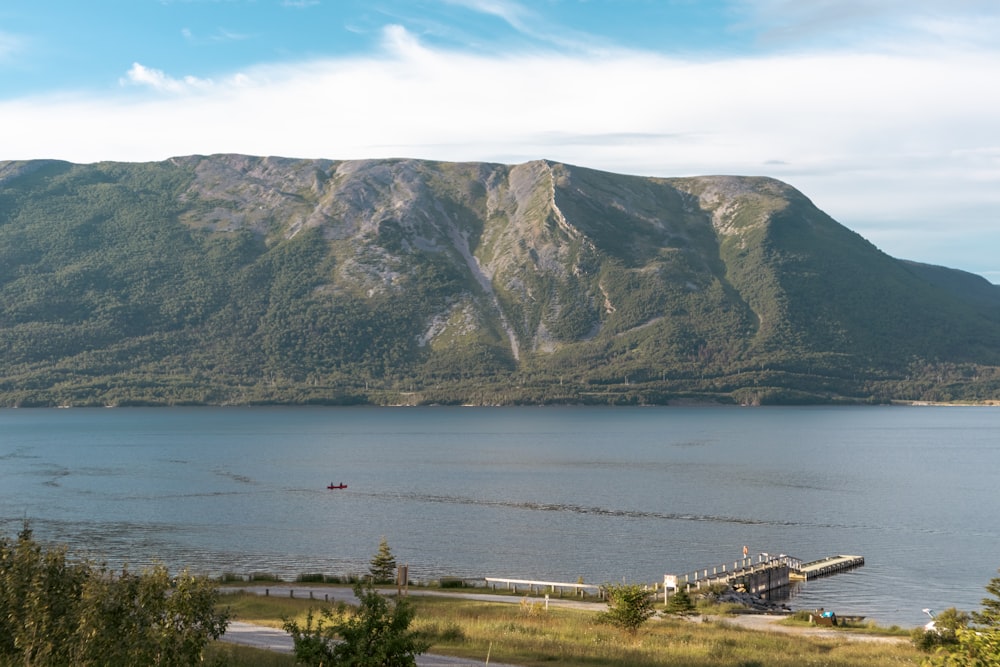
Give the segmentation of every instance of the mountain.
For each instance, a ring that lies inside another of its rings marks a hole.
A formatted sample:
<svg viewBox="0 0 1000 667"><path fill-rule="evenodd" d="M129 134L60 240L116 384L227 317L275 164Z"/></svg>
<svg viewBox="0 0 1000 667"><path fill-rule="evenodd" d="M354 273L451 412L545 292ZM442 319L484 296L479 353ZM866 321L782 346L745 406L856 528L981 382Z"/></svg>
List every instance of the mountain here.
<svg viewBox="0 0 1000 667"><path fill-rule="evenodd" d="M390 160L342 161L215 155L182 157L155 163L0 162L0 405L37 405L308 403L345 404L663 403L685 401L740 403L881 402L891 400L992 400L1000 398L1000 287L968 273L894 259L830 218L789 185L763 177L650 178L620 175L541 160L517 165Z"/></svg>

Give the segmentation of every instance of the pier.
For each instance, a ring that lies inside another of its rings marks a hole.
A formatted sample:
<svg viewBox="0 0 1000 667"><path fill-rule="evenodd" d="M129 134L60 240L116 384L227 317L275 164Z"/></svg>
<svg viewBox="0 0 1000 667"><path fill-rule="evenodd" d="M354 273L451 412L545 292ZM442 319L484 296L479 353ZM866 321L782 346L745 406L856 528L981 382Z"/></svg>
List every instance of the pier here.
<svg viewBox="0 0 1000 667"><path fill-rule="evenodd" d="M830 575L863 566L864 562L864 556L846 555L828 557L803 564L797 571L791 573L791 579L796 580L808 580Z"/></svg>
<svg viewBox="0 0 1000 667"><path fill-rule="evenodd" d="M776 556L761 552L755 557L748 557L732 562L708 568L703 568L681 575L664 575L664 590L698 589L716 584L723 584L758 595L765 595L771 591L787 586L793 581L804 581L845 571L864 565L864 556L843 555L833 556L804 563L800 559L783 554Z"/></svg>

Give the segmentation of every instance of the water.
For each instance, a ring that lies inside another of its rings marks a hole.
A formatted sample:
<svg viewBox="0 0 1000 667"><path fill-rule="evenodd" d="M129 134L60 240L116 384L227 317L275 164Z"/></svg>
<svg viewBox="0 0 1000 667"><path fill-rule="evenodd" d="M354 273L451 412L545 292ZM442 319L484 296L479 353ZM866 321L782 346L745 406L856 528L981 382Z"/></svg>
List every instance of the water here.
<svg viewBox="0 0 1000 667"><path fill-rule="evenodd" d="M39 538L67 544L73 553L135 568L155 561L208 574L270 572L290 578L302 573L363 574L383 535L415 579L492 576L595 583L662 581L662 576L735 561L743 551L785 553L807 560L842 553L865 555L865 567L796 587L792 608L822 607L907 627L924 623L922 607L976 609L1000 563L1000 493L995 489L1000 462L1000 410L984 408L668 408L225 408L0 410L0 532L12 538L27 517ZM327 491L329 482L349 484L345 491Z"/></svg>

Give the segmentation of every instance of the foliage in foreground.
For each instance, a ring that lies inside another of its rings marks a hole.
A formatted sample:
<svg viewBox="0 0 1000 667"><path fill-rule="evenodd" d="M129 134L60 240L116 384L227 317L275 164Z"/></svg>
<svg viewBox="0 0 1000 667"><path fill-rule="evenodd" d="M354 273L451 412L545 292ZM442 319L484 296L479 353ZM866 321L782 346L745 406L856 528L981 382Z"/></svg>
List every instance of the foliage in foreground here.
<svg viewBox="0 0 1000 667"><path fill-rule="evenodd" d="M304 627L293 619L286 619L284 628L293 638L293 650L298 663L311 666L342 665L353 667L408 667L416 664L415 656L426 651L429 645L418 633L409 628L416 611L404 600L391 600L379 594L370 582L364 586L356 584L353 591L360 603L356 611L351 611L342 606L335 609L325 607L320 610L320 619L315 619L312 609L308 612Z"/></svg>
<svg viewBox="0 0 1000 667"><path fill-rule="evenodd" d="M994 577L985 588L993 596L982 599L983 610L966 614L952 608L934 617L935 629L922 633L915 633L914 642L923 649L936 648L935 654L924 663L933 667L1000 667L1000 577Z"/></svg>
<svg viewBox="0 0 1000 667"><path fill-rule="evenodd" d="M0 537L0 665L15 665L128 667L133 665L182 666L200 663L206 644L222 635L228 623L228 612L216 609L217 593L212 582L184 573L172 579L164 566L155 567L138 574L125 570L115 574L104 568L70 560L64 549L47 549L36 542L27 524L13 542Z"/></svg>

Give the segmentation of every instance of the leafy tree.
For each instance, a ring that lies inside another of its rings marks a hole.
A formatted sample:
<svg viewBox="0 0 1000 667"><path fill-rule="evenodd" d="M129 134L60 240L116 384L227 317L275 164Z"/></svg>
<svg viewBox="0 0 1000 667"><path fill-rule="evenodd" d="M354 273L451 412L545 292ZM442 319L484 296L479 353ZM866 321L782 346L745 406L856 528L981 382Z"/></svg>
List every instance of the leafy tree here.
<svg viewBox="0 0 1000 667"><path fill-rule="evenodd" d="M80 661L85 664L118 665L188 665L200 662L203 650L210 641L219 638L225 631L229 613L216 611L217 592L210 581L184 573L172 579L164 566L157 566L138 574L124 570L118 575L103 571L90 578L83 592L80 619L81 647Z"/></svg>
<svg viewBox="0 0 1000 667"><path fill-rule="evenodd" d="M217 592L211 582L185 573L172 579L164 567L156 567L136 575L125 570L118 576L84 562L71 561L63 548L47 549L36 543L26 523L15 543L0 538L0 664L100 667L125 667L133 665L182 666L200 663L204 647L223 633L228 621L228 612L216 610Z"/></svg>
<svg viewBox="0 0 1000 667"><path fill-rule="evenodd" d="M653 598L645 587L639 584L623 584L619 585L609 585L604 588L608 599L608 610L599 614L598 621L612 625L632 635L636 634L641 626L655 614Z"/></svg>
<svg viewBox="0 0 1000 667"><path fill-rule="evenodd" d="M372 581L377 584L391 583L395 580L397 565L395 558L385 537L380 540L379 550L371 560L369 569Z"/></svg>
<svg viewBox="0 0 1000 667"><path fill-rule="evenodd" d="M321 617L315 624L312 612L308 613L305 627L300 627L294 620L285 620L284 627L292 636L296 660L301 664L314 666L327 665L343 665L351 667L409 667L416 664L416 656L424 652L430 645L416 632L409 629L416 611L404 600L391 600L379 594L372 583L364 584L354 584L354 593L360 602L357 610L352 612L340 610L336 613L327 607L320 611Z"/></svg>
<svg viewBox="0 0 1000 667"><path fill-rule="evenodd" d="M320 618L316 619L312 609L308 610L305 625L301 626L292 619L284 619L283 628L291 635L293 642L293 652L297 663L309 666L334 665L333 647L336 640L336 630L332 623L334 616L330 609L324 608L320 614Z"/></svg>
<svg viewBox="0 0 1000 667"><path fill-rule="evenodd" d="M26 521L13 544L5 539L0 540L0 664L4 657L18 657L26 664L70 664L76 637L75 629L78 612L78 602L89 575L88 567L67 560L65 549L44 550L33 538L32 530Z"/></svg>

